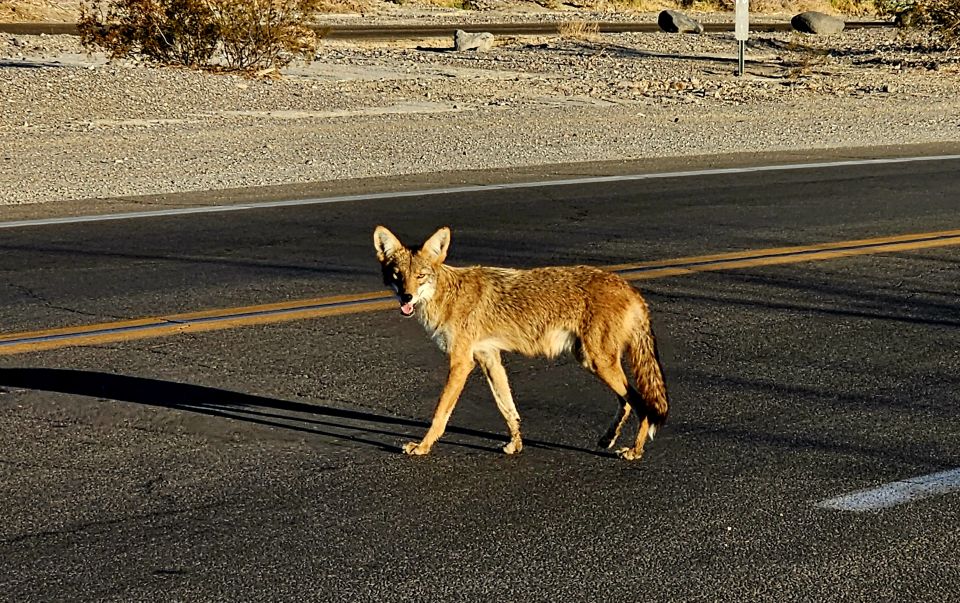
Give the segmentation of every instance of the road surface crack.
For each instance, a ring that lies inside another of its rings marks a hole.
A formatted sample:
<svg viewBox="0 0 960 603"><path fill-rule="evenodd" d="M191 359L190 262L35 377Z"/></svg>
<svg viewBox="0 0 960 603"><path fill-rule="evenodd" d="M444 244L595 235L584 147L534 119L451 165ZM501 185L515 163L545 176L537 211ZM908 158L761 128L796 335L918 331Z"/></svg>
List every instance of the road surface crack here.
<svg viewBox="0 0 960 603"><path fill-rule="evenodd" d="M10 545L36 539L70 535L98 529L102 532L115 527L132 522L141 522L151 519L166 519L194 513L226 508L231 505L226 501L204 504L178 509L151 512L108 520L87 522L57 530L50 530L35 532L0 538L0 545Z"/></svg>
<svg viewBox="0 0 960 603"><path fill-rule="evenodd" d="M116 320L121 320L125 317L98 314L71 307L56 304L42 295L30 288L19 284L11 283L8 285L22 294L47 308L67 312L73 314L99 319L108 318Z"/></svg>

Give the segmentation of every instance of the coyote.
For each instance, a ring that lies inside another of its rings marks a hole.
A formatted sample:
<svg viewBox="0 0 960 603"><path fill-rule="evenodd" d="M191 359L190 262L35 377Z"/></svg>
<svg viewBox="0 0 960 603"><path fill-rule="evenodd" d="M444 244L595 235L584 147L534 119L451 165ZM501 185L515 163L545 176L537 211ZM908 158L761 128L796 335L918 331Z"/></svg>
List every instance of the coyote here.
<svg viewBox="0 0 960 603"><path fill-rule="evenodd" d="M402 450L409 455L426 455L443 433L471 370L479 363L509 430L510 440L502 449L507 455L522 451L520 421L501 360L501 352L516 352L529 356L555 357L570 350L578 361L618 395L619 407L612 425L600 441L600 447L613 448L633 408L637 410L641 422L634 446L619 449L616 454L627 460L641 459L646 438L651 438L668 417L668 400L646 302L637 290L615 274L590 266L545 267L526 270L478 266L454 267L444 264L452 237L449 228L440 228L421 246L408 248L383 225L374 229L374 244L386 285L396 292L403 317L416 316L441 349L449 354L449 373L430 427L422 441L407 443ZM621 364L623 350L629 351L629 363L640 392L630 386Z"/></svg>

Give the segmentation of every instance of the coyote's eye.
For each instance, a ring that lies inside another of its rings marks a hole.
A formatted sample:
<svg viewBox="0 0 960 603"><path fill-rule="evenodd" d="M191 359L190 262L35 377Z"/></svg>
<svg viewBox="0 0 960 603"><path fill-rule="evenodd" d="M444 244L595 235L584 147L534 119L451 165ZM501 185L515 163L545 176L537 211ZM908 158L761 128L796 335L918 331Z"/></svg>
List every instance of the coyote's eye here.
<svg viewBox="0 0 960 603"><path fill-rule="evenodd" d="M427 275L424 273L419 273L416 275L416 279L421 281L425 279Z"/></svg>

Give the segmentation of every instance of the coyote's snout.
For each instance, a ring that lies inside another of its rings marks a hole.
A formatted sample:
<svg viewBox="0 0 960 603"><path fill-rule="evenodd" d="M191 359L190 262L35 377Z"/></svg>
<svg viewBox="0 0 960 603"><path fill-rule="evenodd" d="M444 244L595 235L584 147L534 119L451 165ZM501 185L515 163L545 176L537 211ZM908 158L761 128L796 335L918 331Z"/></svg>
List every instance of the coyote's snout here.
<svg viewBox="0 0 960 603"><path fill-rule="evenodd" d="M641 423L634 446L617 450L624 459L640 459L645 442L668 417L668 401L646 302L637 290L615 274L587 266L552 267L523 270L477 266L461 268L444 265L450 242L450 229L441 228L419 247L405 247L389 229L379 225L374 232L374 244L386 284L398 295L401 315L416 316L450 359L449 374L430 427L422 441L405 444L403 451L412 455L426 455L443 433L470 371L479 363L508 427L511 441L502 449L509 455L522 450L520 421L499 354L504 351L551 358L570 350L581 364L608 385L619 397L619 409L611 426L599 443L606 448L613 448L632 410L636 411ZM638 390L629 385L620 360L625 350Z"/></svg>

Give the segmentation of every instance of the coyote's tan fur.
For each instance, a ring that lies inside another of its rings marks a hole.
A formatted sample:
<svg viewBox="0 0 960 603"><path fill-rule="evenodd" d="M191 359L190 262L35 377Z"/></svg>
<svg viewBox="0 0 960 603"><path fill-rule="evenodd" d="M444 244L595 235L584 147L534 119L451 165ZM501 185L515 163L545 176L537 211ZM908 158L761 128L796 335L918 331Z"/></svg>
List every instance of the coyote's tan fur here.
<svg viewBox="0 0 960 603"><path fill-rule="evenodd" d="M504 351L551 358L570 350L584 367L595 374L617 394L620 404L613 424L601 440L602 447L613 448L632 409L636 409L641 422L634 446L617 450L624 459L640 459L647 436L651 438L668 415L668 401L646 303L639 292L616 274L586 266L551 267L522 270L478 266L459 268L444 264L450 242L450 229L442 227L420 247L407 248L386 227L378 226L374 233L374 243L386 285L392 287L399 297L401 314L417 317L441 348L450 355L449 374L430 427L422 441L407 443L402 450L411 455L426 455L443 433L470 371L479 363L508 427L511 439L503 449L509 455L522 450L519 418L499 354ZM630 386L620 361L625 350L640 392Z"/></svg>

